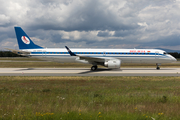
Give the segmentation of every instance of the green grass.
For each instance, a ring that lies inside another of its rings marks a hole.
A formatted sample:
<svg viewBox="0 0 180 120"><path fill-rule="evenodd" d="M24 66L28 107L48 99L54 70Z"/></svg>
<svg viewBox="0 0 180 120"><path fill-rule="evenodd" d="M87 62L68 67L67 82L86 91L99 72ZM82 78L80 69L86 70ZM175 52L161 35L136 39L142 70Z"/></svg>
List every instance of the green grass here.
<svg viewBox="0 0 180 120"><path fill-rule="evenodd" d="M127 119L131 120L152 120L151 116L157 120L180 120L180 77L0 77L0 119L13 119L22 120L26 119L45 120L57 119L74 120L88 119L89 120L123 120Z"/></svg>

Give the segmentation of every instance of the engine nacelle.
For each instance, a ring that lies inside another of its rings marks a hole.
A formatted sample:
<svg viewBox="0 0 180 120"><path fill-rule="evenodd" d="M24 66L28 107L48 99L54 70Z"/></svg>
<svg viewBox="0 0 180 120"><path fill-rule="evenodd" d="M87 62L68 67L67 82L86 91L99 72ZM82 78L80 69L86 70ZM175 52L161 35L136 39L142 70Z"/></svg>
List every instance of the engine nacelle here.
<svg viewBox="0 0 180 120"><path fill-rule="evenodd" d="M107 61L105 61L104 66L108 67L110 69L119 69L121 64L121 60L115 59L111 59Z"/></svg>

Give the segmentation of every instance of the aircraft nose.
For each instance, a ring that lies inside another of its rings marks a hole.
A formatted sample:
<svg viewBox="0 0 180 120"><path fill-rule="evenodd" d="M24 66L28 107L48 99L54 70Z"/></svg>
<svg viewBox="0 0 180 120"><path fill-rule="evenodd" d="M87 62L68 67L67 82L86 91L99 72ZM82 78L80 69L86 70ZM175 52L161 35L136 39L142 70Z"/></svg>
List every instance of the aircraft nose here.
<svg viewBox="0 0 180 120"><path fill-rule="evenodd" d="M171 58L174 63L175 61L176 63L177 59L173 57Z"/></svg>

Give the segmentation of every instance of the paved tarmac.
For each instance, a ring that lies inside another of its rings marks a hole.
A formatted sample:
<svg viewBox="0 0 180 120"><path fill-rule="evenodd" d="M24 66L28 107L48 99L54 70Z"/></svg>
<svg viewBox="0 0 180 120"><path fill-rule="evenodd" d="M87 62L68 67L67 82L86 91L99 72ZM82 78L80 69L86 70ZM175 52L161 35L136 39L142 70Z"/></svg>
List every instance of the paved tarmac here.
<svg viewBox="0 0 180 120"><path fill-rule="evenodd" d="M180 76L180 68L162 68L159 70L154 69L156 68L122 68L117 70L103 69L104 68L99 69L96 71L90 71L90 69L88 68L0 68L0 76Z"/></svg>

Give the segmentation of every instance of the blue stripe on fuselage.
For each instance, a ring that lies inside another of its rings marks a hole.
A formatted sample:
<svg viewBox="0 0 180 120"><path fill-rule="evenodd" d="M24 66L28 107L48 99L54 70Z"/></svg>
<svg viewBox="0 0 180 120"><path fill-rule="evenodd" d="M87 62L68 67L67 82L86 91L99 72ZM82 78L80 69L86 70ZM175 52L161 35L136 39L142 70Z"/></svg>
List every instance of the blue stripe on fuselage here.
<svg viewBox="0 0 180 120"><path fill-rule="evenodd" d="M103 54L105 53L99 52L73 52L76 54L101 54L106 55L110 54L117 55L158 55L155 53L112 53L114 52L110 53L110 52ZM31 54L70 54L67 52L31 52ZM160 55L165 55L163 54L157 54Z"/></svg>

